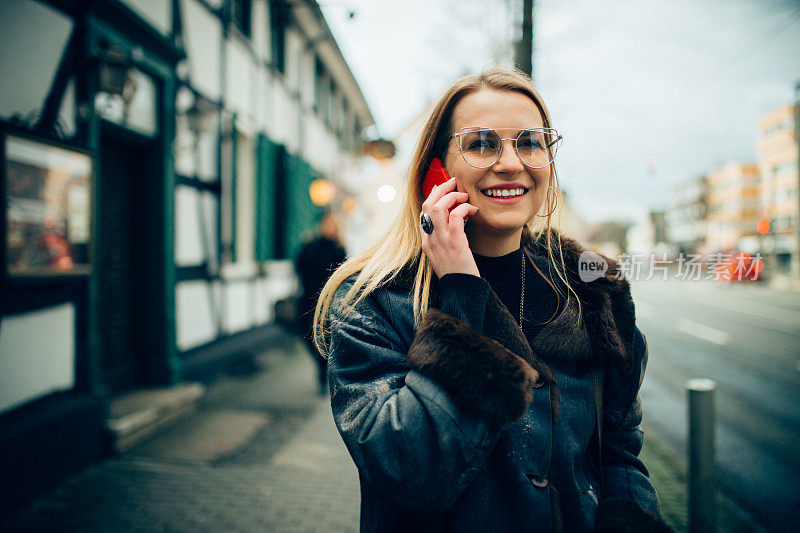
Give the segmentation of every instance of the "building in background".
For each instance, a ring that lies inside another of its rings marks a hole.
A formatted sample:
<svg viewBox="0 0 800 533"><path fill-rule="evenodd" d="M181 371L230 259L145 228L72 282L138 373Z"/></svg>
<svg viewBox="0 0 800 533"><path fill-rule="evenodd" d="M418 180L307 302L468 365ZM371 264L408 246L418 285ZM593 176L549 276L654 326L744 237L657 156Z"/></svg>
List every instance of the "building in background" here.
<svg viewBox="0 0 800 533"><path fill-rule="evenodd" d="M627 253L631 255L640 255L645 256L649 254L658 254L658 259L663 259L666 254L666 259L670 259L674 257L676 253L675 246L668 241L666 219L664 211L649 211L646 220L635 225L629 228L626 233Z"/></svg>
<svg viewBox="0 0 800 533"><path fill-rule="evenodd" d="M705 176L678 183L672 190L670 207L665 211L666 232L667 240L676 247L677 253L692 254L696 253L704 246L706 238L707 188L707 180Z"/></svg>
<svg viewBox="0 0 800 533"><path fill-rule="evenodd" d="M757 147L758 165L761 173L759 218L770 221L770 231L762 239L761 251L765 259L767 271L783 274L790 274L791 264L799 262L797 249L798 213L800 209L798 202L798 147L796 137L795 106L787 105L766 114L759 120L757 128Z"/></svg>
<svg viewBox="0 0 800 533"><path fill-rule="evenodd" d="M707 177L708 196L707 201L708 207L706 221L707 228L706 243L710 252L726 252L738 249L740 240L744 238L749 239L757 234L756 228L758 220L760 174L757 166L749 163L732 162L712 170Z"/></svg>
<svg viewBox="0 0 800 533"><path fill-rule="evenodd" d="M356 210L351 193L362 177L361 131L374 122L369 109L314 0L105 0L99 3L64 0L4 0L0 5L0 79L4 80L0 102L0 131L3 149L0 215L0 384L0 461L7 490L0 511L5 512L108 452L109 426L105 417L114 400L135 390L172 386L214 368L222 359L265 349L277 330L271 325L273 303L296 289L290 260L324 209Z"/></svg>

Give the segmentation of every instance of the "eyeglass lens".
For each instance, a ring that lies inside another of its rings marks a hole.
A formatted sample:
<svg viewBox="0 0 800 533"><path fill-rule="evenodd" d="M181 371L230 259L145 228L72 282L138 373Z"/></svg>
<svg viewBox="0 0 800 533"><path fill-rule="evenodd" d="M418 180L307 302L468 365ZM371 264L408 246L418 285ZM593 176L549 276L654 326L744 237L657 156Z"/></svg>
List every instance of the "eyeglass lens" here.
<svg viewBox="0 0 800 533"><path fill-rule="evenodd" d="M491 166L499 159L502 149L502 140L497 131L488 129L462 133L459 137L459 145L466 162L475 167L483 168ZM515 141L517 154L525 165L534 168L543 168L551 163L555 154L557 135L552 132L532 130L522 130Z"/></svg>

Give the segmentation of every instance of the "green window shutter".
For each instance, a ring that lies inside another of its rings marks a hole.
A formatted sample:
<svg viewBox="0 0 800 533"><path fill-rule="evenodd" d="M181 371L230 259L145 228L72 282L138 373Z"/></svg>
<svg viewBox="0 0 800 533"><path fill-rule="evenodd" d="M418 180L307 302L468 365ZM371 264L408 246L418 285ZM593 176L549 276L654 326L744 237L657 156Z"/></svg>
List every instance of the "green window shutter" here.
<svg viewBox="0 0 800 533"><path fill-rule="evenodd" d="M259 134L257 144L257 177L256 190L257 194L256 207L256 261L263 262L274 258L278 255L276 251L276 222L277 204L280 200L277 189L277 181L279 160L278 155L278 145L274 144L265 134Z"/></svg>
<svg viewBox="0 0 800 533"><path fill-rule="evenodd" d="M295 257L298 252L304 237L313 229L323 210L312 203L309 194L309 186L316 176L312 167L300 157L287 154L286 190L287 212L285 231L286 250L289 258Z"/></svg>

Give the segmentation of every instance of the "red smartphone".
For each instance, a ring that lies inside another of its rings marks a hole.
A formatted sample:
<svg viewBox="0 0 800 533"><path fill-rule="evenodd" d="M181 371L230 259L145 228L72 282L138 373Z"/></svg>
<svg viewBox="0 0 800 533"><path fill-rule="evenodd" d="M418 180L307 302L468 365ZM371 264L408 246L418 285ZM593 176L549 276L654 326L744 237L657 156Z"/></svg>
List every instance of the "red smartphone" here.
<svg viewBox="0 0 800 533"><path fill-rule="evenodd" d="M444 166L439 158L434 158L427 172L422 184L422 191L425 198L427 198L435 186L440 185L450 180L451 178Z"/></svg>
<svg viewBox="0 0 800 533"><path fill-rule="evenodd" d="M444 166L442 162L439 158L434 158L427 172L422 184L422 189L423 195L427 198L435 186L440 185L450 180L451 178ZM464 216L464 220L468 221L468 216Z"/></svg>

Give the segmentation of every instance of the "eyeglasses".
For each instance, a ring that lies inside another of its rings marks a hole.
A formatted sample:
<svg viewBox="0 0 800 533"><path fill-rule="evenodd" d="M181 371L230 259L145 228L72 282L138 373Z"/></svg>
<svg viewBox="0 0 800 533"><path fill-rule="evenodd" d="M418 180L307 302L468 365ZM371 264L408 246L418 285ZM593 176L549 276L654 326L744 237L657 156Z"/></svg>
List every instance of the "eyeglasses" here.
<svg viewBox="0 0 800 533"><path fill-rule="evenodd" d="M492 166L499 160L503 147L503 140L513 140L516 153L522 162L527 166L534 169L543 168L551 164L563 138L554 128L513 129L509 128L496 129L481 127L466 127L453 134L463 157L468 165L478 168L486 168ZM505 138L500 136L500 131L513 131L518 132L517 136Z"/></svg>

